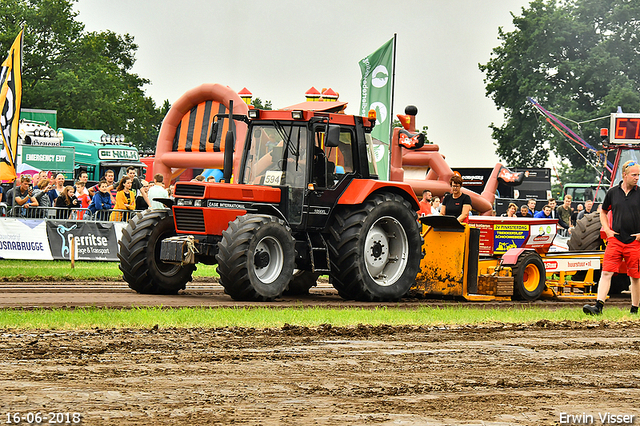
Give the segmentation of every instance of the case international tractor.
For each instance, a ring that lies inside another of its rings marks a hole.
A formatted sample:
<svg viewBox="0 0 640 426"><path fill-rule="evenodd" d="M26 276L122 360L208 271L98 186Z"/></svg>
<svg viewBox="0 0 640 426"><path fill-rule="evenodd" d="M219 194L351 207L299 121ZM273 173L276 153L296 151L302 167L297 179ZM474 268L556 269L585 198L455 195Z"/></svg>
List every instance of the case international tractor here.
<svg viewBox="0 0 640 426"><path fill-rule="evenodd" d="M173 200L163 200L170 209L145 211L136 215L123 231L119 252L120 268L130 287L140 293L173 294L184 288L191 279L197 263L216 264L222 287L234 300L269 301L284 293L297 294L308 292L320 274L325 275L343 298L365 301L391 301L401 299L414 283L422 256L422 240L417 219L418 200L408 183L377 181L371 134L376 116L359 117L312 108L295 110L247 110L243 103L238 109L248 114L233 114L233 101L214 114L208 129L206 118L199 131L209 136L200 142L202 154L187 152L174 158L192 158L192 167L208 153L213 156L212 146L224 139L224 183L177 182ZM184 130L177 127L167 132L178 146ZM185 119L181 123L187 127L203 117L192 109L193 121ZM235 141L236 127L247 136ZM172 120L169 114L162 127ZM156 159L155 170L161 170ZM189 112L188 106L180 114Z"/></svg>

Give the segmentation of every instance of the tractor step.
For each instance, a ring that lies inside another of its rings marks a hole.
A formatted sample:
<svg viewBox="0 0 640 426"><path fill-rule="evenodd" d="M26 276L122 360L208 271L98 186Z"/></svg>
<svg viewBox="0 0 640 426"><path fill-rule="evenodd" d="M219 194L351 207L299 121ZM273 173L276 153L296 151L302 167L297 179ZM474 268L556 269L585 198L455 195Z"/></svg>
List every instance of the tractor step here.
<svg viewBox="0 0 640 426"><path fill-rule="evenodd" d="M318 272L325 273L330 272L328 247L326 241L322 235L318 233L307 233L307 241L310 248L310 257L312 269L312 272Z"/></svg>

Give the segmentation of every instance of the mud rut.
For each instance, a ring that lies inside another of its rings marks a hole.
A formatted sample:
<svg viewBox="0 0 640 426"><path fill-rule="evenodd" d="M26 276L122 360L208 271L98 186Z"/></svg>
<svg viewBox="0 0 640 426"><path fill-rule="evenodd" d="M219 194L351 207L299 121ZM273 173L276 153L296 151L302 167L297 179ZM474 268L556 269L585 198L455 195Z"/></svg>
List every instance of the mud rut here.
<svg viewBox="0 0 640 426"><path fill-rule="evenodd" d="M2 330L0 337L0 421L6 423L8 412L28 413L79 412L83 417L82 424L101 425L125 424L146 425L182 424L345 425L377 424L382 425L544 425L561 424L561 413L593 416L595 424L601 424L597 414L636 415L634 424L640 424L640 368L640 325L635 320L624 323L593 322L552 324L543 321L536 324L447 327L416 327L362 326L347 328L324 326L313 328L287 326L277 329L161 329L139 330L101 329L56 332L46 331Z"/></svg>

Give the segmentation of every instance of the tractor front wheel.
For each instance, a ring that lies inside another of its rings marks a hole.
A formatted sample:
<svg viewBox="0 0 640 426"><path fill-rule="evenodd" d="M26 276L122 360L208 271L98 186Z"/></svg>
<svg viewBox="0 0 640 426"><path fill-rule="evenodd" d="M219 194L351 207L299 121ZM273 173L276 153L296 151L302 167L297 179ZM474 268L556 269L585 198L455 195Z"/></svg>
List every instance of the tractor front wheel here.
<svg viewBox="0 0 640 426"><path fill-rule="evenodd" d="M236 218L222 234L222 239L218 245L218 253L216 257L218 264L217 271L220 276L220 283L234 300L253 301L270 301L281 295L287 287L292 278L295 265L295 241L291 234L290 228L281 220L269 215L247 214Z"/></svg>
<svg viewBox="0 0 640 426"><path fill-rule="evenodd" d="M183 265L163 262L160 258L161 241L176 234L173 217L170 210L145 210L144 212L138 213L130 220L122 232L122 237L119 243L118 257L120 261L119 267L123 274L124 279L128 284L130 288L141 294L175 294L186 287L186 283L192 280L192 273L197 267L191 263Z"/></svg>

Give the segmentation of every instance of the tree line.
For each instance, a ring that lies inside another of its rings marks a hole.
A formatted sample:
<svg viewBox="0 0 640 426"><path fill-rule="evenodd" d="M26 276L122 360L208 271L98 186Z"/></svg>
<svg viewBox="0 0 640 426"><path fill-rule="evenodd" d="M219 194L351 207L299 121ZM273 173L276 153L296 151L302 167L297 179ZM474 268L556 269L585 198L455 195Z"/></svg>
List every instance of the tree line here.
<svg viewBox="0 0 640 426"><path fill-rule="evenodd" d="M560 179L565 182L593 182L598 176L591 164L602 170L602 162L594 155L589 153L557 132L534 110L527 97L535 98L545 109L562 116L562 120L592 146L602 149L599 128L609 127L609 115L621 107L624 112L640 112L640 2L628 0L534 0L518 15L512 14L515 29L509 32L499 29L500 45L493 49L491 59L485 64L478 65L485 76L486 92L504 114L504 124L491 126L497 154L511 166L527 167L544 165L551 153L560 160Z"/></svg>

